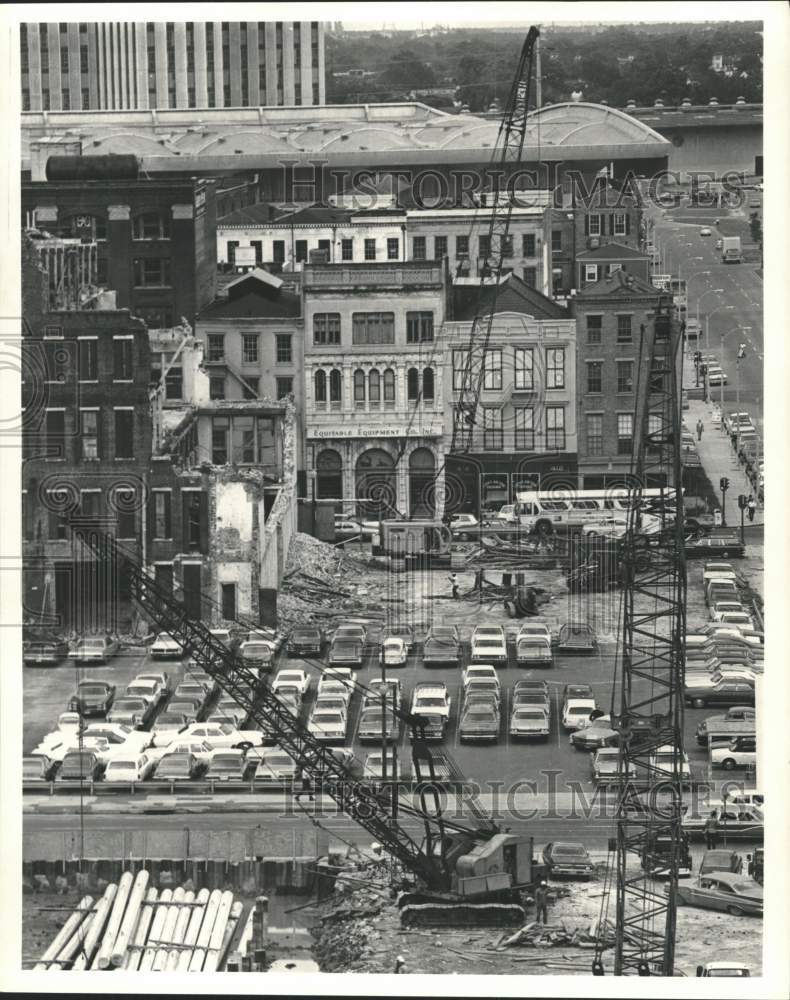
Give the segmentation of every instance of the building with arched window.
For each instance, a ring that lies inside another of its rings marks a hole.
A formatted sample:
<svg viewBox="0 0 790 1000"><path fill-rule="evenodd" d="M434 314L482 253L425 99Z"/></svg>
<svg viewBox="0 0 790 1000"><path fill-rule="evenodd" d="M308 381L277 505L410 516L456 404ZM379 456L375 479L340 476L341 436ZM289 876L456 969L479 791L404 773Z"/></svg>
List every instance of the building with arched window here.
<svg viewBox="0 0 790 1000"><path fill-rule="evenodd" d="M306 264L303 271L304 318L305 326L304 368L306 465L308 478L314 480L316 499L337 501L347 511L374 518L412 515L441 516L443 509L444 432L441 328L444 322L448 285L447 272L440 262L391 264Z"/></svg>

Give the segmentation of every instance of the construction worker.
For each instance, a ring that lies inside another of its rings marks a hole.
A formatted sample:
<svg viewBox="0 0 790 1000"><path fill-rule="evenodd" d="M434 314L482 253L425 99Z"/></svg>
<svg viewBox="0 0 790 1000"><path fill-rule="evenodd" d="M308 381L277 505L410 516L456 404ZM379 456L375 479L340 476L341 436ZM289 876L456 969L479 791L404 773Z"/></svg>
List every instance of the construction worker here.
<svg viewBox="0 0 790 1000"><path fill-rule="evenodd" d="M451 573L448 578L451 586L452 598L457 600L459 597L459 591L458 578L456 573Z"/></svg>
<svg viewBox="0 0 790 1000"><path fill-rule="evenodd" d="M536 890L535 895L536 921L540 924L542 916L542 923L547 924L547 896L548 890L546 881L542 880Z"/></svg>
<svg viewBox="0 0 790 1000"><path fill-rule="evenodd" d="M703 828L707 850L716 849L718 842L718 824L715 810L712 811L706 821Z"/></svg>
<svg viewBox="0 0 790 1000"><path fill-rule="evenodd" d="M405 974L405 958L401 955L396 956L394 972L396 974Z"/></svg>

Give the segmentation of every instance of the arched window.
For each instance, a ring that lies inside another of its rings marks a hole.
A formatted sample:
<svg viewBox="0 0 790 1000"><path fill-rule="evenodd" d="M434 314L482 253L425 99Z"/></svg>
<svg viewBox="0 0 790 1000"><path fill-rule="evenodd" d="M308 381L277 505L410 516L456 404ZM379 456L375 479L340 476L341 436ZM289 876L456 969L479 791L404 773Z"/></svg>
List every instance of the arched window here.
<svg viewBox="0 0 790 1000"><path fill-rule="evenodd" d="M423 399L427 401L434 401L434 372L432 368L428 367L423 370Z"/></svg>
<svg viewBox="0 0 790 1000"><path fill-rule="evenodd" d="M381 397L380 376L377 369L372 369L369 374L368 379L368 395L370 403L379 404Z"/></svg>
<svg viewBox="0 0 790 1000"><path fill-rule="evenodd" d="M366 393L366 380L364 371L361 369L357 369L354 374L354 400L356 404L364 404Z"/></svg>
<svg viewBox="0 0 790 1000"><path fill-rule="evenodd" d="M316 403L325 403L327 399L326 388L326 373L322 370L315 371L314 380L314 397Z"/></svg>
<svg viewBox="0 0 790 1000"><path fill-rule="evenodd" d="M389 368L383 372L383 397L385 403L395 403L395 374L393 370Z"/></svg>
<svg viewBox="0 0 790 1000"><path fill-rule="evenodd" d="M415 368L409 368L407 375L407 398L410 400L417 400L419 395L419 371Z"/></svg>
<svg viewBox="0 0 790 1000"><path fill-rule="evenodd" d="M340 402L342 398L342 381L341 372L337 369L333 369L330 374L329 388L330 390L330 402Z"/></svg>

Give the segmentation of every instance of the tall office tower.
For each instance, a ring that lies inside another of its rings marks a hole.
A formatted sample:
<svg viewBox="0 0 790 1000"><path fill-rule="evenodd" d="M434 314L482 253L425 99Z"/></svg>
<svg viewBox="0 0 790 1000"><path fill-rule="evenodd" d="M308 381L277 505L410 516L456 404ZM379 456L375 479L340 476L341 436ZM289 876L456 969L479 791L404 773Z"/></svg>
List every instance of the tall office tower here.
<svg viewBox="0 0 790 1000"><path fill-rule="evenodd" d="M325 103L324 23L318 22L138 22L22 23L20 27L22 111L197 108L312 105Z"/></svg>

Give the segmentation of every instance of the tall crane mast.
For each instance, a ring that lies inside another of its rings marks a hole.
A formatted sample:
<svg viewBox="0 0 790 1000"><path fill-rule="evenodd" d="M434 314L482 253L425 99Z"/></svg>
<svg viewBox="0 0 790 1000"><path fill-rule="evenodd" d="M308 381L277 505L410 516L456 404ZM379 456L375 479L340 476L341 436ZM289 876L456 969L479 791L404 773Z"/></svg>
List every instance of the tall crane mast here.
<svg viewBox="0 0 790 1000"><path fill-rule="evenodd" d="M505 176L508 166L521 160L526 132L535 46L539 35L538 28L533 26L529 30L522 49L492 158L495 180L488 230L488 239L481 268L477 305L465 359L461 390L459 395L450 448L450 453L468 453L472 448L474 431L477 421L480 395L485 375L485 358L490 341L513 207L512 193L499 191L499 179ZM494 295L488 295L489 288Z"/></svg>
<svg viewBox="0 0 790 1000"><path fill-rule="evenodd" d="M614 975L673 975L674 961L678 872L685 848L682 828L684 647L686 583L680 450L681 396L679 368L682 346L682 326L673 320L671 299L661 296L652 322L642 327L634 420L631 498L623 556L624 583L620 706L612 721L620 736L619 774L623 783L617 809L616 854L616 901ZM640 517L649 510L661 518L661 530L645 570L644 550L640 545ZM652 486L666 487L657 504L647 501L642 489ZM646 794L628 780L634 773L648 778ZM592 971L603 974L601 958L603 943L599 940ZM656 869L666 875L660 882L650 876ZM660 765L655 755L660 747Z"/></svg>

